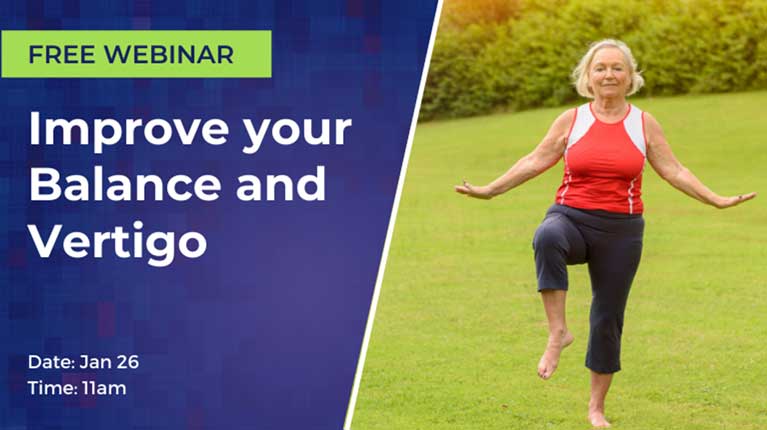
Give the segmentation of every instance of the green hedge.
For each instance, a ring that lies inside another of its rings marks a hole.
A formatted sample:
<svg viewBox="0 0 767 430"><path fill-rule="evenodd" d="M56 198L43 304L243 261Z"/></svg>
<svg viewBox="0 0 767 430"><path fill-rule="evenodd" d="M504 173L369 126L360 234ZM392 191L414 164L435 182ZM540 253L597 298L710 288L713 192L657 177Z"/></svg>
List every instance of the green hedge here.
<svg viewBox="0 0 767 430"><path fill-rule="evenodd" d="M592 42L604 38L617 38L626 42L633 50L646 81L640 96L739 91L767 88L767 0L611 0L596 2L589 0L529 0L521 2L519 12L504 23L469 24L463 27L445 26L438 31L420 114L420 120L477 115L491 112L560 105L579 99L570 81L570 73Z"/></svg>

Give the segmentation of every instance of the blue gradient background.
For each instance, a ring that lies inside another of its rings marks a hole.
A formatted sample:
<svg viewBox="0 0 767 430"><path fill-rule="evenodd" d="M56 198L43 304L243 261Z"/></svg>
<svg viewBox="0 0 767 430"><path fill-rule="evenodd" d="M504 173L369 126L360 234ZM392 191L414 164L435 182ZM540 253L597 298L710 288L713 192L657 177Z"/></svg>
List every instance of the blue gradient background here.
<svg viewBox="0 0 767 430"><path fill-rule="evenodd" d="M0 335L0 428L15 429L341 429L348 403L436 6L433 1L255 1L201 0L185 2L142 0L125 2L16 0L0 2L0 29L260 29L273 31L273 79L0 79L3 102L0 114L0 193L2 200ZM104 165L105 174L218 175L224 187L217 202L29 202L29 167L52 166L63 174L89 174L94 164ZM182 118L223 118L231 129L225 146L209 146L200 139L189 148L174 140L160 148L144 143L106 148L103 155L93 155L91 146L30 146L29 111L39 110L44 118ZM206 255L193 261L180 257L164 270L148 266L145 259L119 260L108 251L105 258L70 259L59 244L50 259L40 259L25 226L31 222L47 234L54 224L64 224L63 231L112 231L117 224L129 230L136 219L143 220L145 235L153 231L200 231L209 239ZM241 119L353 118L344 146L314 147L299 143L285 148L270 140L253 156L240 153L248 141ZM238 174L286 174L296 178L315 171L317 164L326 165L326 200L322 202L239 202L235 196ZM27 369L28 353L61 356L139 354L139 370L60 371ZM103 383L126 383L129 395L122 397L30 397L26 380L74 383L91 378Z"/></svg>

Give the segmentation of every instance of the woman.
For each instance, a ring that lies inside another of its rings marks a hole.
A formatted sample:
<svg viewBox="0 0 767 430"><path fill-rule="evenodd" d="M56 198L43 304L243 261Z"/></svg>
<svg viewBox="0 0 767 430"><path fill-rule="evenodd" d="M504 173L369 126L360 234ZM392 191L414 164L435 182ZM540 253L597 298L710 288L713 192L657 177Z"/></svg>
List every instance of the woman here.
<svg viewBox="0 0 767 430"><path fill-rule="evenodd" d="M676 188L701 202L720 208L727 208L754 198L756 193L727 197L720 196L710 190L675 158L658 123L653 116L629 104L626 98L639 90L644 83L631 51L623 42L607 39L593 44L573 72L575 86L581 96L593 98L592 102L564 112L557 118L540 144L528 155L519 160L502 176L485 186L474 186L465 181L454 189L459 193L486 200L501 194L544 172L564 156L565 173L553 206L549 209L533 240L538 284L549 325L548 343L538 365L538 376L549 379L556 369L561 351L573 341L573 335L568 331L565 318L565 302L567 286L566 265L587 263L592 285L592 302L590 316L590 331L586 364L591 371L591 394L588 417L594 427L610 427L604 415L604 401L614 373L620 370L620 343L626 299L641 256L643 227L641 191L642 173L646 159L660 176Z"/></svg>

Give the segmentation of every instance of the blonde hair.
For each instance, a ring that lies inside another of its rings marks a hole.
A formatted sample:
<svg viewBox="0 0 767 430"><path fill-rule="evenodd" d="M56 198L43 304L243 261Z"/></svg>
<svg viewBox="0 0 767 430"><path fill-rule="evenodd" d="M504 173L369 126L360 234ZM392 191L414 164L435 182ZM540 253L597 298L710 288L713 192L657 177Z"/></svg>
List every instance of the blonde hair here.
<svg viewBox="0 0 767 430"><path fill-rule="evenodd" d="M579 95L589 98L594 98L593 93L589 87L588 82L588 69L597 51L603 48L612 47L619 49L623 54L630 73L631 85L626 96L634 95L644 84L644 80L639 71L637 63L630 49L624 42L613 39L604 39L599 41L592 43L587 52L582 58L572 73L573 83Z"/></svg>

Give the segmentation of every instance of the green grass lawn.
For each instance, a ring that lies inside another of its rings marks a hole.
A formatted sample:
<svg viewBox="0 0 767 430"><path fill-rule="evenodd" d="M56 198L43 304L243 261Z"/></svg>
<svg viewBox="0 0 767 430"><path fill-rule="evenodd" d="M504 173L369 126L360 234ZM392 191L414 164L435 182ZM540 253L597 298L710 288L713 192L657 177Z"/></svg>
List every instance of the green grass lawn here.
<svg viewBox="0 0 767 430"><path fill-rule="evenodd" d="M465 178L474 184L487 184L533 148L562 108L418 125L353 422L352 429L588 429L589 372L583 365L587 343L590 288L586 266L571 266L567 321L577 340L563 354L557 373L548 382L538 379L535 368L546 341L545 317L536 288L531 242L534 231L553 200L562 176L562 162L546 173L492 201L473 200L454 193L453 186ZM713 190L726 196L758 190L757 200L724 211L703 205L669 186L647 165L643 184L646 223L643 258L628 303L623 339L622 371L617 374L607 401L607 417L616 429L767 429L767 159L767 91L737 94L636 100L636 104L658 118L677 157Z"/></svg>

